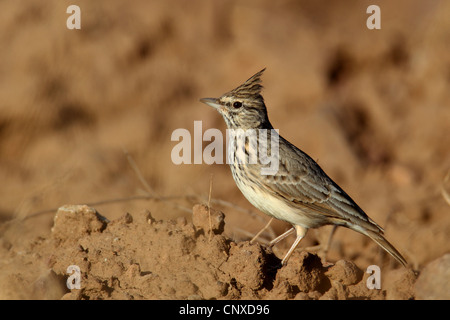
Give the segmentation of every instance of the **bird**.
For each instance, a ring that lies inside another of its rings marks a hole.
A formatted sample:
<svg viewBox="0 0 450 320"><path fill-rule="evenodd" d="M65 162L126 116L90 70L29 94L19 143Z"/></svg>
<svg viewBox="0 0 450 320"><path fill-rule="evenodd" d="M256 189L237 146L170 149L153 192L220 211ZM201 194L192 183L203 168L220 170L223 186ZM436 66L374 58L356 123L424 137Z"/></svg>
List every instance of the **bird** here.
<svg viewBox="0 0 450 320"><path fill-rule="evenodd" d="M277 151L277 170L271 174L262 174L261 169L266 165L259 161L252 163L240 161L234 156L229 163L235 183L247 200L258 209L269 216L287 222L292 225L290 229L270 242L271 247L291 234L296 232L296 239L282 260L281 265L286 265L290 257L306 234L309 229L330 225L348 228L369 237L406 268L407 262L397 249L385 238L383 228L370 218L346 192L326 174L322 168L307 154L285 139L275 131L269 119L266 105L262 93L262 78L265 68L255 74L242 84L217 98L204 98L199 100L217 110L222 116L227 126L227 130L236 130L257 132L258 138L265 139L269 150L271 145L268 140L276 138L278 143L278 150L272 147L270 153ZM244 148L246 157L258 151L255 144L246 138ZM263 136L258 133L265 130L271 133Z"/></svg>

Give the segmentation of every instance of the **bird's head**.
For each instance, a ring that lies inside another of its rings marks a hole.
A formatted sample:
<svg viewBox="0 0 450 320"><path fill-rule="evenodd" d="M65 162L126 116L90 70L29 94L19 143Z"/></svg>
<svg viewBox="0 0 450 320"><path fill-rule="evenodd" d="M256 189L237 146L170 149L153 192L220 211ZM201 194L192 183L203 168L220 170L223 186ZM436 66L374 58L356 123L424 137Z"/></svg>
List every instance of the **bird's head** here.
<svg viewBox="0 0 450 320"><path fill-rule="evenodd" d="M268 119L266 107L261 92L262 88L261 81L261 76L265 70L264 68L250 78L241 85L217 98L206 98L200 99L200 101L216 109L223 117L229 129L243 129L270 128L270 123Z"/></svg>

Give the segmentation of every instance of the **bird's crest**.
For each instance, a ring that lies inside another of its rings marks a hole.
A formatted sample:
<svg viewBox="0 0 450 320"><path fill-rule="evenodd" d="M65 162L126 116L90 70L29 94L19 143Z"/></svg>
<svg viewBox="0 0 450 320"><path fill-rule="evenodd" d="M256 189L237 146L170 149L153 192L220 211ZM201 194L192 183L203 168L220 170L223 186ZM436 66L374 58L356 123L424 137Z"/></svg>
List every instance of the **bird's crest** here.
<svg viewBox="0 0 450 320"><path fill-rule="evenodd" d="M246 99L250 98L257 99L262 99L261 92L263 87L261 84L261 77L266 68L264 68L246 81L241 85L229 92L227 95L231 95L237 98L242 98Z"/></svg>

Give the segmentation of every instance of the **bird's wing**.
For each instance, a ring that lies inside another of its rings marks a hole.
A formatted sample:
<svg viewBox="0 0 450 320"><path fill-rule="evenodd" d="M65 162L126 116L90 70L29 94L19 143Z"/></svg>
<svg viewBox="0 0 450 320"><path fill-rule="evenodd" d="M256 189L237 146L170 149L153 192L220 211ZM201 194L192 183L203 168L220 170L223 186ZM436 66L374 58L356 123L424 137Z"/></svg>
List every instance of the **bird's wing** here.
<svg viewBox="0 0 450 320"><path fill-rule="evenodd" d="M374 231L382 232L382 228L369 218L361 208L330 178L325 173L316 162L303 152L291 144L290 152L279 151L284 155L280 159L278 171L275 175L269 175L261 176L263 180L268 192L271 192L286 199L302 207L303 209L312 213L321 213L334 222L355 223Z"/></svg>

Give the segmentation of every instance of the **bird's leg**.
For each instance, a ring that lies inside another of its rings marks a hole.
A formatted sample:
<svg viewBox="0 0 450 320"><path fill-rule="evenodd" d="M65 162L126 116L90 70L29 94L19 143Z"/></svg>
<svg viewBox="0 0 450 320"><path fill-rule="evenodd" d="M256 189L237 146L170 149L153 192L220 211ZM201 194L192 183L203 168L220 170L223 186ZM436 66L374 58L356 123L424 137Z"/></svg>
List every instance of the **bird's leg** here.
<svg viewBox="0 0 450 320"><path fill-rule="evenodd" d="M334 225L332 230L330 234L325 248L324 249L324 250L325 258L327 254L329 249L331 246L332 239L335 232L338 226L336 225Z"/></svg>
<svg viewBox="0 0 450 320"><path fill-rule="evenodd" d="M332 239L335 232L338 226L336 225L334 225L328 237L327 243L325 245L321 244L310 247L306 247L305 250L310 251L322 251L325 258L326 258L328 251L331 246Z"/></svg>
<svg viewBox="0 0 450 320"><path fill-rule="evenodd" d="M271 247L275 245L279 242L286 238L287 237L295 231L294 226L287 231L274 239L269 243L269 247Z"/></svg>
<svg viewBox="0 0 450 320"><path fill-rule="evenodd" d="M299 244L300 242L306 234L308 229L298 225L295 225L293 229L295 229L297 238L296 239L291 247L281 262L282 266L286 265L288 260L292 254L293 252ZM292 229L288 231L289 233Z"/></svg>
<svg viewBox="0 0 450 320"><path fill-rule="evenodd" d="M269 226L273 220L274 218L272 217L269 221L255 236L250 240L250 244L251 244L259 237L261 233L265 231Z"/></svg>

